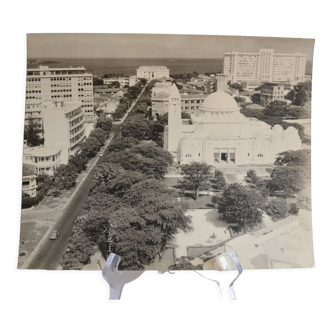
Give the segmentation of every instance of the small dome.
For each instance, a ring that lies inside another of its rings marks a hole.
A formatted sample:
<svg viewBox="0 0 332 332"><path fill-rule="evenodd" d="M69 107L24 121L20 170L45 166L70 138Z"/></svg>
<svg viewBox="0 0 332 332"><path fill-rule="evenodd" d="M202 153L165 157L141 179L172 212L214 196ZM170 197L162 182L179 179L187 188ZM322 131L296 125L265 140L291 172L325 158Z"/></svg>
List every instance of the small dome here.
<svg viewBox="0 0 332 332"><path fill-rule="evenodd" d="M286 131L291 132L297 133L298 132L297 129L292 126L291 126L287 128Z"/></svg>
<svg viewBox="0 0 332 332"><path fill-rule="evenodd" d="M278 124L277 124L273 126L272 130L276 132L282 132L283 130L282 126Z"/></svg>
<svg viewBox="0 0 332 332"><path fill-rule="evenodd" d="M216 92L209 95L204 101L200 108L203 111L212 111L217 112L215 111L221 112L228 111L239 111L239 108L234 98L232 97L228 94L223 91L220 90Z"/></svg>
<svg viewBox="0 0 332 332"><path fill-rule="evenodd" d="M294 136L298 134L298 133L297 129L291 126L289 127L284 131L283 135L286 136Z"/></svg>

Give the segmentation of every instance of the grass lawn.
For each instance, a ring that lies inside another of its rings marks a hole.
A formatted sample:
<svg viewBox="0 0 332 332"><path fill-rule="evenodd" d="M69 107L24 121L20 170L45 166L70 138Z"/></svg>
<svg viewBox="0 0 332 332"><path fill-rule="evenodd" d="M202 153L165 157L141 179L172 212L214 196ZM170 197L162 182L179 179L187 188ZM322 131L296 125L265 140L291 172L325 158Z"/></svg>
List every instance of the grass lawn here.
<svg viewBox="0 0 332 332"><path fill-rule="evenodd" d="M201 195L197 201L196 202L193 198L187 197L181 197L181 201L189 204L189 208L192 209L209 209L214 208L214 206L211 201L213 196Z"/></svg>

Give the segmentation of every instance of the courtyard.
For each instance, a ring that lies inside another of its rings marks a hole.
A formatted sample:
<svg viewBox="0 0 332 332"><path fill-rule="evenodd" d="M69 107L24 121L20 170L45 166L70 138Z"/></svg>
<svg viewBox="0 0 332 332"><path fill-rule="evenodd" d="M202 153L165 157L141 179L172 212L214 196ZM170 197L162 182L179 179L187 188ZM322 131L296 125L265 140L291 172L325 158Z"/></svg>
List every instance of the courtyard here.
<svg viewBox="0 0 332 332"><path fill-rule="evenodd" d="M219 219L220 214L214 209L196 209L194 210L189 210L188 214L192 219L192 225L194 229L192 232L187 233L179 232L171 244L175 246L175 254L176 258L180 258L182 256L187 256L187 246L212 246L231 238L227 223Z"/></svg>

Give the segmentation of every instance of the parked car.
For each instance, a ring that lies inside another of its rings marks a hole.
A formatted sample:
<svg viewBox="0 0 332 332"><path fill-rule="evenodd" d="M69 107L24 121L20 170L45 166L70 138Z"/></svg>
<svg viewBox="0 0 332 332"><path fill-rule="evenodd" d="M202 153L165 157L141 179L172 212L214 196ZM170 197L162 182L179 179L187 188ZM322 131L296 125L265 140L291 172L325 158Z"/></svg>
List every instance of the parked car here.
<svg viewBox="0 0 332 332"><path fill-rule="evenodd" d="M99 157L102 157L103 155L103 153L101 153L100 152Z"/></svg>
<svg viewBox="0 0 332 332"><path fill-rule="evenodd" d="M51 234L49 239L52 240L56 240L58 238L59 234L60 234L58 230L53 230Z"/></svg>

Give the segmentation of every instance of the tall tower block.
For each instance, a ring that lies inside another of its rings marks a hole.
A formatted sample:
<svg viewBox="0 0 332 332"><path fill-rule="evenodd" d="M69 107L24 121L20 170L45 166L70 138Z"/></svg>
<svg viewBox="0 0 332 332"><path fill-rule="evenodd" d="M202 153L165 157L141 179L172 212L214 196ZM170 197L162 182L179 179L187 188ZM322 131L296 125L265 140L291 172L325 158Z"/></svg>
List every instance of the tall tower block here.
<svg viewBox="0 0 332 332"><path fill-rule="evenodd" d="M168 126L164 129L167 129L165 133L164 139L164 148L168 150L174 157L174 161L178 162L179 147L181 136L181 129L182 125L181 114L181 98L178 90L175 84L173 84L170 89L169 93L168 108Z"/></svg>

